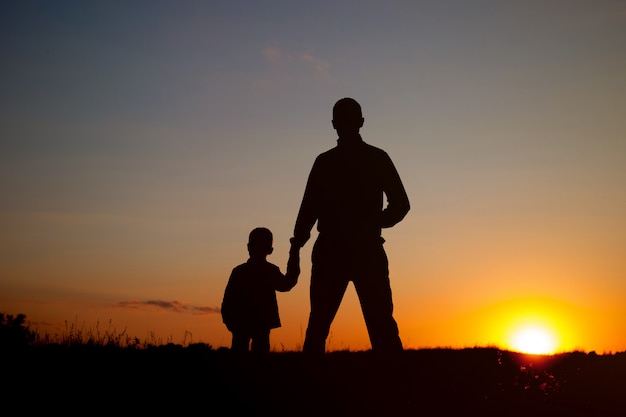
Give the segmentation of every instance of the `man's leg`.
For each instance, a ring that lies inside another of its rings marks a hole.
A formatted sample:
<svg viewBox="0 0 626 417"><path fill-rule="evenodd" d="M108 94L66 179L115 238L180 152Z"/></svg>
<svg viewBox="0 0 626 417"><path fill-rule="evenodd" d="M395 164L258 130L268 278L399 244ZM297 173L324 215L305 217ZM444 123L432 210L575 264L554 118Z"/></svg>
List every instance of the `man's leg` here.
<svg viewBox="0 0 626 417"><path fill-rule="evenodd" d="M348 284L348 280L339 274L332 262L326 262L322 259L317 259L314 257L311 277L310 294L310 314L303 348L303 352L315 355L322 355L325 351L325 343L329 333L331 324L337 312L345 292Z"/></svg>
<svg viewBox="0 0 626 417"><path fill-rule="evenodd" d="M251 351L255 353L259 353L264 354L270 352L270 329L255 332L252 336Z"/></svg>
<svg viewBox="0 0 626 417"><path fill-rule="evenodd" d="M248 352L251 338L247 332L232 332L232 340L231 351L236 352Z"/></svg>
<svg viewBox="0 0 626 417"><path fill-rule="evenodd" d="M358 275L354 280L355 287L361 306L373 350L380 352L397 352L403 350L397 324L393 316L393 307L392 296L389 279L388 261L382 245L367 252L358 268Z"/></svg>

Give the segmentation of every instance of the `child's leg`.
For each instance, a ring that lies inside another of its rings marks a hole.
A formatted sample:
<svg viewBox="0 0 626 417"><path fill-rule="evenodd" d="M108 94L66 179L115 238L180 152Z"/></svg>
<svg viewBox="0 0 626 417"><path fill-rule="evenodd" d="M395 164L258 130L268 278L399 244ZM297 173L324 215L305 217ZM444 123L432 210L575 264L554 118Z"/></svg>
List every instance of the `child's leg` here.
<svg viewBox="0 0 626 417"><path fill-rule="evenodd" d="M250 343L251 336L247 333L241 332L232 332L232 340L231 351L236 352L248 352Z"/></svg>
<svg viewBox="0 0 626 417"><path fill-rule="evenodd" d="M252 352L261 353L268 353L270 349L270 329L266 329L268 330L263 330L255 332L252 337L252 343L251 348Z"/></svg>

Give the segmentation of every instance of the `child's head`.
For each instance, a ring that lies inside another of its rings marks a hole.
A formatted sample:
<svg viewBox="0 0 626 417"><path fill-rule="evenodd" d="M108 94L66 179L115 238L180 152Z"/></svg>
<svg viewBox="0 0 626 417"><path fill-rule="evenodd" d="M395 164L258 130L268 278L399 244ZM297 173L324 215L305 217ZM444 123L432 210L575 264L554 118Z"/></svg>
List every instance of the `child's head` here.
<svg viewBox="0 0 626 417"><path fill-rule="evenodd" d="M259 227L252 230L249 235L249 239L247 244L249 255L252 257L264 257L272 253L273 249L273 236L270 230L263 227Z"/></svg>

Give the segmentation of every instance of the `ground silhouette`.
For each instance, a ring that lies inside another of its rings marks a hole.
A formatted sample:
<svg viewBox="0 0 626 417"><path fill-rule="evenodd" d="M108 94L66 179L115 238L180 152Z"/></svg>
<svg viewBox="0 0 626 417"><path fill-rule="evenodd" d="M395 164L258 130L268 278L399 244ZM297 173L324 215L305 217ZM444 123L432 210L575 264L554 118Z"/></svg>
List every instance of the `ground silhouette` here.
<svg viewBox="0 0 626 417"><path fill-rule="evenodd" d="M137 413L160 412L274 416L544 416L623 416L626 409L626 353L599 355L594 353L572 352L552 356L526 355L492 348L407 350L391 357L378 355L371 351L357 352L344 351L327 353L316 362L299 352L273 352L261 358L252 354L236 355L227 349L215 349L203 344L184 346L170 344L142 349L108 346L51 344L3 351L2 403L5 409L12 407L24 411L82 415L86 412Z"/></svg>

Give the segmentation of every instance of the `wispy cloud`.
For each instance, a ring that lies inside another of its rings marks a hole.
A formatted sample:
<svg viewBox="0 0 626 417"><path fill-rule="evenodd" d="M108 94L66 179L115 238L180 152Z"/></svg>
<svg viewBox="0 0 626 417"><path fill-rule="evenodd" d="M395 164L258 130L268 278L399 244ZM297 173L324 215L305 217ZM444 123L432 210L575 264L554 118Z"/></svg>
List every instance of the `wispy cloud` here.
<svg viewBox="0 0 626 417"><path fill-rule="evenodd" d="M298 71L301 76L310 76L311 72L319 79L327 81L333 81L330 71L330 64L327 60L307 52L293 52L285 51L274 46L267 46L262 51L262 55L264 60L272 65L291 71Z"/></svg>
<svg viewBox="0 0 626 417"><path fill-rule="evenodd" d="M283 57L284 54L278 48L272 47L267 47L263 49L262 54L265 60L272 63L276 64L280 62Z"/></svg>
<svg viewBox="0 0 626 417"><path fill-rule="evenodd" d="M323 75L324 77L329 76L329 72L330 66L327 60L316 57L309 53L301 53L299 58L303 61L313 66L315 70L318 75Z"/></svg>
<svg viewBox="0 0 626 417"><path fill-rule="evenodd" d="M219 314L221 310L217 307L203 306L197 306L175 300L170 301L162 300L148 300L144 301L138 300L132 300L128 301L120 301L115 305L118 307L130 309L149 310L163 310L181 313L190 313L196 315L200 315Z"/></svg>

